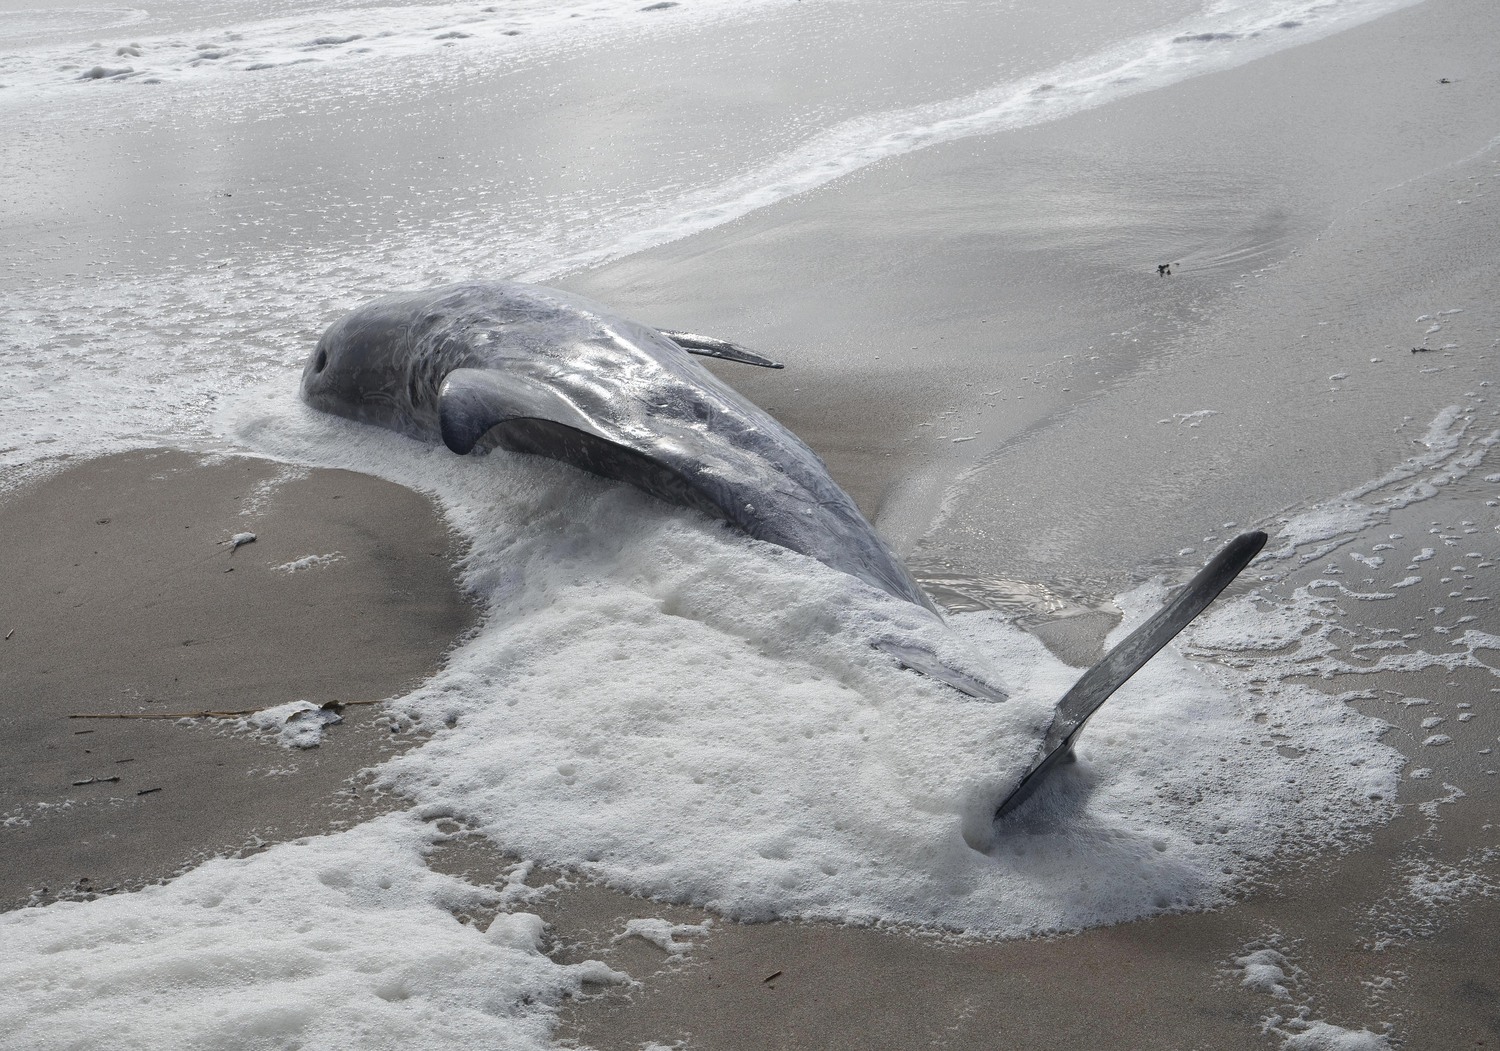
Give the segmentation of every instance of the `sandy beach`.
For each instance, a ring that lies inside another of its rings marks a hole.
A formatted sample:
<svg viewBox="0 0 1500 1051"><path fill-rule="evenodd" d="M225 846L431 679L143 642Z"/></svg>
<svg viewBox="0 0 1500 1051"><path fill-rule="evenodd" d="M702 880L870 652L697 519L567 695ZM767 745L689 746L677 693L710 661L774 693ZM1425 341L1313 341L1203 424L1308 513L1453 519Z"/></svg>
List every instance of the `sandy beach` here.
<svg viewBox="0 0 1500 1051"><path fill-rule="evenodd" d="M547 536L572 553L574 507L547 492L568 474L502 472L483 498L534 510L490 571L466 548L486 505L434 504L475 472L356 435L332 463L367 453L402 484L341 468L283 463L318 423L286 423L297 359L338 307L297 288L308 316L258 318L245 373L288 389L216 418L220 387L165 411L176 426L211 425L174 449L110 431L105 456L11 464L0 475L0 629L8 726L0 770L0 904L10 912L132 894L217 857L245 858L406 811L436 830L411 857L484 893L435 897L469 934L522 907L547 925L525 949L561 968L512 1002L528 1005L526 1040L589 1048L1460 1048L1500 1042L1500 841L1497 837L1500 495L1494 390L1500 344L1500 11L1477 0L1427 0L1334 35L1052 120L893 156L719 226L553 279L649 323L727 336L788 363L785 372L711 367L807 441L921 580L953 610L998 610L1075 669L1094 661L1123 614L1112 599L1156 576L1179 583L1239 528L1284 529L1282 560L1257 563L1231 597L1262 588L1264 609L1318 608L1319 660L1279 666L1246 695L1245 742L1290 760L1322 748L1273 699L1287 682L1389 725L1380 739L1408 763L1383 819L1281 829L1271 862L1249 848L1227 905L1012 940L896 922L737 922L690 888L643 898L486 834L483 814L410 794L438 776L419 764L371 770L441 733L410 718L442 690L502 693L498 671L448 665L485 617L475 588L535 604L515 612L492 598L491 623L518 623L631 553L584 551L573 574L527 592ZM17 190L5 220L38 265L15 283L32 289L134 247L153 257L190 249L248 178L216 163L184 165L174 237L150 213L80 219L75 248L52 244L44 189ZM345 704L317 748L293 749L221 715L302 701ZM409 266L413 286L447 271L414 250L351 266L341 287L352 302ZM274 123L238 125L262 195L315 149L263 150ZM745 81L775 44L755 27L727 27L716 76ZM695 93L703 83L666 41L639 45L656 93ZM261 223L246 253L268 269L321 199L306 191L296 221ZM1180 648L1207 669L1276 660L1188 632ZM362 1021L359 1046L408 1046L444 1012L434 1007L405 1029ZM575 620L618 618L623 650L643 630L632 603L610 597ZM651 508L587 484L584 506L637 523ZM705 540L665 519L642 544L696 553ZM596 133L611 126L582 89L554 103ZM1347 513L1329 544L1296 523L1313 506ZM1062 791L1082 813L1093 786L1089 752ZM429 971L455 987L469 944L460 938ZM401 996L378 990L380 1011L438 996L415 977ZM0 1016L40 1023L26 991L0 1000ZM100 397L58 407L59 421L116 411ZM535 659L523 625L496 668ZM57 305L51 299L14 324L14 347ZM448 109L434 97L402 104L402 121ZM964 46L955 62L978 82L983 48ZM1164 782L1157 794L1185 800L1209 786ZM513 1010L484 992L481 1020ZM62 1046L32 1032L11 1047ZM200 339L212 321L173 320ZM129 193L155 201L145 177ZM302 1030L265 1028L274 1043Z"/></svg>
<svg viewBox="0 0 1500 1051"><path fill-rule="evenodd" d="M194 863L354 822L379 808L355 776L412 739L370 704L421 681L469 624L474 612L451 585L452 539L419 496L365 475L293 469L265 461L154 450L87 461L10 495L0 510L0 542L8 581L3 605L9 730L4 777L6 859L0 897L8 907L131 889L175 874ZM200 712L246 712L302 701L347 704L325 747L287 750L270 734L239 731L231 718L171 719ZM254 532L255 541L232 548L230 537Z"/></svg>

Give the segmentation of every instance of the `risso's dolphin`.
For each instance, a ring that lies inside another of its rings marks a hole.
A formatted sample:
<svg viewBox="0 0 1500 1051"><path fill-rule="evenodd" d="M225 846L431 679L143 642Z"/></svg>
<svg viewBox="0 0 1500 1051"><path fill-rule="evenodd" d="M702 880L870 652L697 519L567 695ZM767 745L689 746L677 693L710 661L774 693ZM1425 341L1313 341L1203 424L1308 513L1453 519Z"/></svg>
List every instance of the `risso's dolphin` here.
<svg viewBox="0 0 1500 1051"><path fill-rule="evenodd" d="M549 288L501 281L473 281L377 299L354 310L324 331L303 372L302 397L317 409L446 445L457 454L496 447L550 457L726 521L751 536L807 555L940 617L937 608L830 475L820 458L795 435L692 359L695 354L775 368L782 366L724 340L641 325L579 296ZM1070 758L1079 729L1098 706L1217 595L1265 543L1257 532L1236 540L1161 612L1086 673L1060 703L1029 771L1015 789L996 804L1001 815L1018 806L1053 768ZM1004 701L1004 692L946 666L925 649L894 640L879 646L905 666L984 700Z"/></svg>
<svg viewBox="0 0 1500 1051"><path fill-rule="evenodd" d="M902 599L935 608L814 453L790 431L691 359L690 352L777 366L723 341L658 330L617 316L605 308L560 290L484 280L374 300L326 329L303 373L302 397L316 408L436 442L462 455L482 445L551 457L727 521L750 536L798 551Z"/></svg>

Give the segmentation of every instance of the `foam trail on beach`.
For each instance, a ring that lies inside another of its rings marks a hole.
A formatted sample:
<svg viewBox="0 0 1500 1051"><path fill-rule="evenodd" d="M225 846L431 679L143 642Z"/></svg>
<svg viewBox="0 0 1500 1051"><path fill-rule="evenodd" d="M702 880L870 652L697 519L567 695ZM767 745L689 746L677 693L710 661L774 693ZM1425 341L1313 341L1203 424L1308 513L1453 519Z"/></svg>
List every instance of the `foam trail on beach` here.
<svg viewBox="0 0 1500 1051"><path fill-rule="evenodd" d="M508 851L580 870L627 891L708 905L729 915L896 922L1009 937L1120 921L1156 911L1221 904L1264 863L1287 852L1341 849L1392 810L1402 757L1378 740L1385 726L1304 682L1386 665L1343 660L1323 583L1283 593L1267 588L1215 608L1189 634L1191 657L1168 649L1092 721L1070 791L1045 799L1034 817L1006 828L988 855L965 844L963 823L1024 769L1050 707L1077 675L998 614L958 614L951 623L1013 696L1006 705L980 705L868 655L870 640L890 632L952 647L920 612L781 549L746 541L696 517L669 514L632 490L600 484L564 467L501 454L475 462L302 412L283 394L284 406L247 414L231 427L240 442L275 456L357 442L357 463L434 493L472 544L465 584L489 606L485 625L438 676L397 704L418 725L444 728L426 745L383 766L384 782L423 804L462 817ZM1371 484L1287 518L1257 572L1268 582L1436 491L1430 478L1466 479L1496 442L1469 407L1455 407L1432 422L1425 452ZM1483 640L1440 637L1441 649L1408 649L1402 667L1476 667ZM1116 598L1126 615L1116 640L1163 603L1164 581ZM1391 557L1391 572L1421 553L1414 546Z"/></svg>
<svg viewBox="0 0 1500 1051"><path fill-rule="evenodd" d="M1394 810L1402 756L1378 740L1386 725L1303 683L1346 666L1343 630L1316 588L1258 590L1213 611L1189 632L1187 653L1165 650L1092 722L1076 766L984 855L963 843L961 810L1015 772L1038 722L1075 673L994 613L954 616L954 629L996 663L1015 695L1007 705L981 705L867 656L872 632L933 630L917 612L796 554L748 540L557 464L501 453L474 460L303 410L287 394L233 420L236 438L260 452L364 468L435 493L473 544L464 579L487 606L484 623L437 677L392 704L395 715L433 736L379 770L380 781L413 799L411 811L239 860L211 862L165 887L2 915L0 1021L46 1048L95 1033L103 1017L117 1046L230 1047L248 1031L316 1046L388 1046L390 1034L418 1030L432 1047L471 1047L479 1031L511 1048L545 1047L558 998L620 977L598 962L564 967L545 957L545 925L526 910L525 864L501 887L479 887L428 871L422 856L446 836L435 823L459 822L527 861L565 866L627 890L710 906L730 915L875 921L1016 936L1222 903L1275 856L1345 849ZM1432 451L1384 481L1286 519L1281 536L1311 550L1340 535L1322 527L1333 508L1361 501L1356 529L1404 505L1413 473L1467 479L1497 440L1463 411L1434 422ZM1161 604L1160 581L1121 597L1124 634ZM170 1012L185 984L220 1013ZM1391 573L1423 552L1420 541L1388 545ZM1452 667L1448 654L1411 649L1414 666Z"/></svg>

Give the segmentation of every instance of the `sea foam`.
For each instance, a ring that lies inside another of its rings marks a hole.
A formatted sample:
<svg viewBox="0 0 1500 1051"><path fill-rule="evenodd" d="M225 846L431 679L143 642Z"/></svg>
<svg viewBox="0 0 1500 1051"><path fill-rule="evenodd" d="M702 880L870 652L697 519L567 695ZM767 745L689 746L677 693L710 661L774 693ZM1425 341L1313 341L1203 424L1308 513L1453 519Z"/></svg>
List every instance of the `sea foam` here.
<svg viewBox="0 0 1500 1051"><path fill-rule="evenodd" d="M484 623L443 672L395 705L435 737L381 768L381 781L421 804L459 815L509 852L584 872L624 890L707 905L729 915L895 922L1000 936L1064 929L1226 901L1241 879L1280 849L1330 845L1390 812L1401 758L1377 740L1384 725L1295 680L1336 660L1313 630L1329 613L1316 589L1236 601L1211 614L1193 636L1193 650L1212 664L1168 650L1139 674L1091 723L1065 791L1042 796L1034 817L1000 829L982 854L966 833L1034 756L1041 725L1077 673L995 613L952 616L951 634L922 613L794 553L734 536L715 523L667 511L633 490L601 483L563 466L500 453L478 462L312 413L287 401L229 422L239 441L276 457L318 446L335 466L356 455L366 468L433 493L471 542L464 582L488 607ZM870 640L897 634L966 653L1012 694L1006 704L980 704L873 655ZM1120 597L1126 632L1165 600L1160 583ZM1469 454L1447 430L1449 459Z"/></svg>
<svg viewBox="0 0 1500 1051"><path fill-rule="evenodd" d="M542 953L542 921L532 914L510 911L506 894L429 871L423 856L440 837L425 823L399 813L345 832L276 846L248 858L214 860L169 883L128 894L0 914L0 1031L16 1046L39 1049L92 1047L225 1049L258 1046L385 1048L396 1046L546 1048L558 998L592 984L627 980L598 962L558 965ZM458 921L454 913L494 914L487 927Z"/></svg>
<svg viewBox="0 0 1500 1051"><path fill-rule="evenodd" d="M412 799L412 808L348 830L205 865L163 887L1 915L0 1022L41 1048L106 1038L116 1046L231 1046L247 1034L311 1046L380 1046L409 1033L432 1046L544 1046L558 999L622 977L598 962L563 967L548 958L545 925L522 907L533 892L517 880L486 888L430 872L423 857L442 837L429 819L441 815L481 831L501 850L637 892L707 906L730 916L824 918L1013 937L1220 903L1286 851L1341 849L1393 809L1402 757L1378 740L1385 726L1301 682L1358 669L1335 651L1333 618L1321 589L1259 590L1222 605L1190 630L1186 648L1165 650L1099 713L1081 740L1080 760L979 852L962 835L965 811L992 799L1033 753L1039 721L1076 674L995 613L953 616L953 631L1013 692L1006 704L981 704L898 668L869 649L869 638L902 630L945 644L932 618L816 563L555 464L505 453L471 459L305 410L288 398L225 418L241 445L330 466L352 462L433 493L472 544L462 574L486 608L483 624L437 676L391 706L432 736L377 770L379 781ZM1276 1007L1274 1025L1284 1038L1308 1046L1381 1046L1382 1037ZM1295 970L1282 955L1250 950L1234 963L1251 986L1296 1007ZM1477 441L1460 415L1445 415L1435 430L1443 454L1424 469L1461 471ZM1121 597L1120 637L1161 605L1160 581ZM650 922L623 932L677 945L689 927ZM1412 887L1434 900L1467 882L1418 872ZM1385 489L1345 498L1380 505Z"/></svg>

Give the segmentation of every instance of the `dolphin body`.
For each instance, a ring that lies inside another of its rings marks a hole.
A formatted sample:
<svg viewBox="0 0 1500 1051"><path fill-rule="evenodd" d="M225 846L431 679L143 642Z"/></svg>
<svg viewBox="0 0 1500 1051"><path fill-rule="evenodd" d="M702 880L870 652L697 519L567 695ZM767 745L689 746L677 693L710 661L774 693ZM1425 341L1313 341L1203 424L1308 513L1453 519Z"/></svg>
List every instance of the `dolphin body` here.
<svg viewBox="0 0 1500 1051"><path fill-rule="evenodd" d="M433 442L440 440L457 454L497 447L549 457L720 519L754 537L805 554L942 618L937 609L812 451L783 426L692 359L691 353L775 368L782 366L720 339L647 327L569 292L512 282L473 281L377 299L354 310L324 331L303 372L301 395L314 408ZM1264 532L1237 537L1162 609L1091 668L1060 701L1025 775L987 813L1000 817L1016 808L1059 766L1071 760L1078 733L1104 700L1212 601L1265 544ZM1005 691L947 665L926 648L890 638L875 644L905 667L985 701L1004 701ZM966 821L965 837L980 850L989 834Z"/></svg>
<svg viewBox="0 0 1500 1051"><path fill-rule="evenodd" d="M619 317L600 305L562 291L510 282L474 281L380 299L358 308L325 330L303 373L302 396L317 409L384 427L467 454L482 445L551 457L726 521L752 537L797 551L935 613L937 609L809 448L786 428L694 361L685 345L697 353L780 367L720 340L662 331Z"/></svg>

